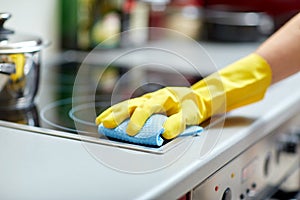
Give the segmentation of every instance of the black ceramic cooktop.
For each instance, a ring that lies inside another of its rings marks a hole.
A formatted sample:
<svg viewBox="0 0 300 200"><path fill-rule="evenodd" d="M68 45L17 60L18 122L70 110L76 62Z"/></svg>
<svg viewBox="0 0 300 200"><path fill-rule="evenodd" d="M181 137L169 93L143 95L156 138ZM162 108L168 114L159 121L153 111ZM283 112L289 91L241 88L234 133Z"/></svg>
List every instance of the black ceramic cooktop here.
<svg viewBox="0 0 300 200"><path fill-rule="evenodd" d="M165 86L186 86L199 80L199 76L184 75L178 71L154 69L149 66L144 69L135 69L129 66L112 65L108 66L104 66L96 64L82 64L75 62L67 62L42 68L41 79L39 87L39 91L34 103L30 106L26 108L17 110L0 110L0 120L3 120L27 125L52 129L74 133L93 134L97 134L97 128L94 123L95 117L98 114L110 105L126 99L159 89Z"/></svg>

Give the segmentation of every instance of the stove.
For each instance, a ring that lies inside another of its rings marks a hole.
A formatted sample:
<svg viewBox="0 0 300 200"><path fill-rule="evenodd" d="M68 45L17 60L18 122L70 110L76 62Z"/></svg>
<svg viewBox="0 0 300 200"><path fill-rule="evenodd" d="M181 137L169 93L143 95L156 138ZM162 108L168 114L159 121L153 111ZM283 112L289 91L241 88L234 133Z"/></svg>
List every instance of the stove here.
<svg viewBox="0 0 300 200"><path fill-rule="evenodd" d="M169 145L165 145L161 148L153 147L148 147L116 141L110 142L110 139L98 133L95 121L96 116L110 106L121 101L160 89L165 86L188 86L201 79L201 77L190 73L184 74L168 67L158 66L154 64L145 65L132 71L132 66L115 64L109 65L94 63L86 63L71 61L62 61L43 69L38 95L35 102L27 108L15 110L0 110L0 120L31 126L30 129L36 130L45 129L52 134L59 132L77 135L86 137L93 142L111 145L116 145L123 148L134 149L156 153L161 153L167 150Z"/></svg>
<svg viewBox="0 0 300 200"><path fill-rule="evenodd" d="M265 136L235 157L215 172L198 186L194 188L191 192L192 199L220 199L224 200L231 199L264 199L275 200L300 199L300 144L300 113L289 119ZM263 134L263 131L257 131L257 134Z"/></svg>
<svg viewBox="0 0 300 200"><path fill-rule="evenodd" d="M0 128L8 132L0 131L1 136L9 145L2 144L3 152L14 152L8 159L0 154L1 159L5 158L1 169L9 168L17 178L15 183L3 173L0 183L4 187L7 180L19 187L27 188L18 194L25 196L35 194L37 199L44 197L55 197L55 191L70 187L82 193L77 193L77 198L88 195L93 199L104 197L118 198L126 196L130 199L220 199L224 200L247 199L278 199L297 198L300 185L299 167L300 163L300 96L297 89L300 78L299 73L286 80L271 87L263 101L231 112L225 116L217 116L205 125L205 130L200 137L177 138L159 148L142 146L110 140L98 134L94 121L96 114L113 104L128 98L140 95L167 86L177 85L187 86L202 78L191 73L184 73L151 65L132 71L131 66L116 64L107 66L94 63L82 64L78 62L65 61L43 68L39 93L34 104L30 107L20 110L0 110ZM29 168L18 168L20 160L26 163L37 163ZM32 187L28 188L23 180L28 180L35 176L31 183ZM68 177L58 182L51 177L64 176ZM87 151L93 155L94 160L81 152ZM72 193L63 193L63 197L73 197ZM74 181L74 174L80 177L80 181ZM12 150L14 144L23 148ZM47 179L46 187L39 183ZM77 77L78 73L83 73L85 78ZM116 193L114 188L125 188ZM33 144L35 148L31 148L26 142ZM35 193L38 186L40 193ZM60 161L58 169L56 160ZM13 139L8 140L10 133ZM51 191L47 185L53 186ZM22 174L16 172L24 170ZM44 173L43 168L49 173Z"/></svg>

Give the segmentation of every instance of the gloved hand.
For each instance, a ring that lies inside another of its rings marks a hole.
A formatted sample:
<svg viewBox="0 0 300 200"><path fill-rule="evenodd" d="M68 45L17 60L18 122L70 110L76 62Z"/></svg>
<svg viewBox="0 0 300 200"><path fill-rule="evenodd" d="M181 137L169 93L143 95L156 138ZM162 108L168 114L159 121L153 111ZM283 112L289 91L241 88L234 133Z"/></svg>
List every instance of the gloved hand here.
<svg viewBox="0 0 300 200"><path fill-rule="evenodd" d="M141 129L148 117L155 113L165 113L168 117L164 124L165 131L162 136L166 139L171 139L175 137L183 131L187 125L195 125L199 124L218 112L227 111L262 99L266 90L271 82L271 70L268 64L263 58L256 54L252 54L214 73L198 82L191 87L167 87L151 93L148 93L140 97L121 102L107 109L96 118L96 123L98 126L101 122L107 128L114 128L124 120L130 117L130 121L127 130L128 135L134 136Z"/></svg>

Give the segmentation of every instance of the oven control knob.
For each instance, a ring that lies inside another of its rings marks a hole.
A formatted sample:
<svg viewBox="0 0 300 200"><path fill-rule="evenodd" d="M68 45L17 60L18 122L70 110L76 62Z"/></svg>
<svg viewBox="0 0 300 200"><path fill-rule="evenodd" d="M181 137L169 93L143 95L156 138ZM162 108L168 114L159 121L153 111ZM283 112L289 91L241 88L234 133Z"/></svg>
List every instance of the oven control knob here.
<svg viewBox="0 0 300 200"><path fill-rule="evenodd" d="M290 153L293 154L297 153L297 149L299 141L298 137L296 135L292 134L293 135L286 135L285 137L281 138L281 150L286 153Z"/></svg>
<svg viewBox="0 0 300 200"><path fill-rule="evenodd" d="M232 192L230 188L229 187L227 188L226 189L224 192L221 200L231 200L232 198Z"/></svg>

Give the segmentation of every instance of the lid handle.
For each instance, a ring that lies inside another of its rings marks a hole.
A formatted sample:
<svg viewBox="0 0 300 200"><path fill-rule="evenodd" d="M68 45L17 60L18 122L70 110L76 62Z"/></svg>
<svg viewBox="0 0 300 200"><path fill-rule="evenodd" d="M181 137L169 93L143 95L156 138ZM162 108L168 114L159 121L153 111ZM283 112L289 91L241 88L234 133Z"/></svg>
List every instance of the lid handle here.
<svg viewBox="0 0 300 200"><path fill-rule="evenodd" d="M14 31L9 29L4 28L4 24L6 21L7 20L11 17L11 14L9 13L0 13L0 34L10 34L14 33Z"/></svg>

